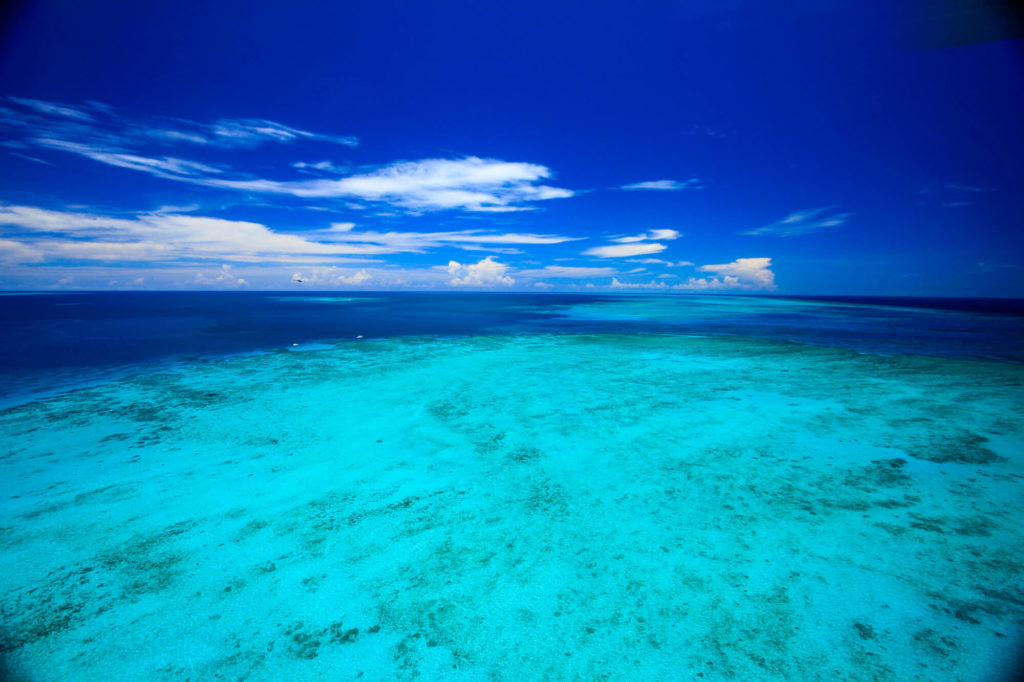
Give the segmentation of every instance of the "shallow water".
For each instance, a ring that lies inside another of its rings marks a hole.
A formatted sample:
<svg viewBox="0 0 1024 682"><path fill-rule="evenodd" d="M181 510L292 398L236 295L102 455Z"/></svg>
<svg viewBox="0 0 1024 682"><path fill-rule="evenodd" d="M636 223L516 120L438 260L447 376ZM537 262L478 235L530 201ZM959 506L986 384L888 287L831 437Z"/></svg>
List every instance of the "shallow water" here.
<svg viewBox="0 0 1024 682"><path fill-rule="evenodd" d="M981 359L882 354L736 335L657 333L533 333L363 339L184 364L22 404L0 412L2 653L11 679L371 679L1001 680L1022 650L1023 628L1024 365Z"/></svg>

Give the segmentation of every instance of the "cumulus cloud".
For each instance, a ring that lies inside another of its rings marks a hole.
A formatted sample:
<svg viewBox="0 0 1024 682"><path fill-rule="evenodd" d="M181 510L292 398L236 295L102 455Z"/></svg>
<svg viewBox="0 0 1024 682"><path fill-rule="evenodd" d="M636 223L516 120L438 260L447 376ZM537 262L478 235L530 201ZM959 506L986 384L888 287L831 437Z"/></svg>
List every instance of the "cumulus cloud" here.
<svg viewBox="0 0 1024 682"><path fill-rule="evenodd" d="M243 288L249 285L244 278L236 276L231 270L231 266L226 264L221 266L221 270L212 275L205 272L200 272L196 273L193 279L189 284L205 288Z"/></svg>
<svg viewBox="0 0 1024 682"><path fill-rule="evenodd" d="M827 214L835 207L830 206L821 208L801 210L791 213L784 218L771 224L743 232L744 235L770 235L787 237L801 235L819 231L844 224L852 214L848 213Z"/></svg>
<svg viewBox="0 0 1024 682"><path fill-rule="evenodd" d="M636 283L622 282L613 277L610 284L611 288L634 289L668 289L669 287L666 283L653 281L642 283Z"/></svg>
<svg viewBox="0 0 1024 682"><path fill-rule="evenodd" d="M705 289L775 290L774 273L770 270L772 258L760 257L758 258L741 258L726 264L713 264L698 266L698 271L714 273L716 277L696 279L691 277L685 284L676 285L676 288Z"/></svg>
<svg viewBox="0 0 1024 682"><path fill-rule="evenodd" d="M305 283L314 287L321 286L362 285L372 280L373 276L364 268L357 271L330 266L332 267L318 267L311 270L309 276L297 271L292 277L291 281L295 283Z"/></svg>
<svg viewBox="0 0 1024 682"><path fill-rule="evenodd" d="M587 255L605 258L610 258L625 257L657 253L663 251L668 247L659 243L631 243L629 244L620 244L595 247L584 251L582 255Z"/></svg>
<svg viewBox="0 0 1024 682"><path fill-rule="evenodd" d="M489 256L475 264L461 264L453 260L447 265L447 272L453 277L447 282L453 286L492 287L497 286L509 286L514 283L514 279L506 274L508 266L493 260L494 256Z"/></svg>
<svg viewBox="0 0 1024 682"><path fill-rule="evenodd" d="M667 180L661 180L647 181L624 185L619 189L628 190L645 190L668 191L678 191L686 189L703 189L704 186L699 178L692 178L685 181Z"/></svg>
<svg viewBox="0 0 1024 682"><path fill-rule="evenodd" d="M775 290L774 273L770 270L771 258L741 258L731 263L702 265L696 269L705 272L714 273L714 276L701 278L691 277L686 281L671 286L663 281L655 281L635 283L623 282L613 277L610 286L614 288L661 289L704 291L741 290Z"/></svg>

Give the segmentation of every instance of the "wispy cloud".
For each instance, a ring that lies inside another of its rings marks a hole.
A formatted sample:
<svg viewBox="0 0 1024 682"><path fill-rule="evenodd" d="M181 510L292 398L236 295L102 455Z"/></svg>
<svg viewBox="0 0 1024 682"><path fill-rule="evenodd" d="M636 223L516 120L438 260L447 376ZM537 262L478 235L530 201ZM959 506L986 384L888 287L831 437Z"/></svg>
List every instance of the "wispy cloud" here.
<svg viewBox="0 0 1024 682"><path fill-rule="evenodd" d="M39 158L27 155L17 152L8 152L13 156L27 160L37 163L47 165L53 165L48 162Z"/></svg>
<svg viewBox="0 0 1024 682"><path fill-rule="evenodd" d="M673 240L678 238L682 235L678 231L671 229L658 229L637 235L614 238L610 240L617 243L631 243L656 240Z"/></svg>
<svg viewBox="0 0 1024 682"><path fill-rule="evenodd" d="M590 248L582 253L586 255L604 258L615 258L654 254L663 251L667 248L664 244L653 243L649 240L674 240L682 235L678 231L671 229L655 229L638 235L626 236L610 239L614 244Z"/></svg>
<svg viewBox="0 0 1024 682"><path fill-rule="evenodd" d="M337 223L325 230L309 232L327 242L344 242L370 244L375 244L402 251L417 252L446 245L467 250L482 250L489 247L493 252L498 250L489 245L502 244L531 245L548 245L574 241L580 239L557 235L547 235L527 233L498 233L479 230L472 230L437 232L393 232L353 231L354 223Z"/></svg>
<svg viewBox="0 0 1024 682"><path fill-rule="evenodd" d="M845 213L828 214L835 206L830 206L819 208L802 210L791 213L784 218L768 225L743 232L742 235L770 235L787 237L801 235L819 231L842 225L853 214Z"/></svg>
<svg viewBox="0 0 1024 682"><path fill-rule="evenodd" d="M80 104L57 103L23 98L11 97L7 100L17 106L0 110L3 115L3 127L10 131L19 133L30 141L37 137L50 137L87 144L129 149L145 145L175 146L184 144L224 148L253 148L269 143L287 143L303 140L327 142L351 147L359 144L357 137L318 134L264 119L221 119L207 124L184 119L156 117L129 119L120 115L110 106L95 102Z"/></svg>
<svg viewBox="0 0 1024 682"><path fill-rule="evenodd" d="M679 181L666 179L640 182L621 186L620 189L627 190L645 190L668 191L678 191L688 189L702 189L705 187L699 178L692 178L685 181Z"/></svg>
<svg viewBox="0 0 1024 682"><path fill-rule="evenodd" d="M25 107L41 114L80 121L94 121L95 117L93 113L78 107L71 106L33 99L24 98L10 97L10 100Z"/></svg>
<svg viewBox="0 0 1024 682"><path fill-rule="evenodd" d="M630 262L653 265L661 265L669 267L675 267L692 266L695 264L690 261L683 261L673 262L656 258L644 258L642 259L625 259Z"/></svg>
<svg viewBox="0 0 1024 682"><path fill-rule="evenodd" d="M595 247L584 251L582 255L588 255L603 258L613 258L634 256L657 253L663 251L668 247L659 243L635 243L633 244L620 244Z"/></svg>
<svg viewBox="0 0 1024 682"><path fill-rule="evenodd" d="M444 246L470 248L498 244L548 245L568 241L572 238L550 235L487 232L478 230L425 233L356 231L351 223L340 223L326 229L281 232L259 223L158 211L125 217L114 217L91 213L51 210L28 206L0 205L0 255L7 264L65 260L153 262L211 260L239 262L280 262L307 263L364 260L366 256L402 253L420 253Z"/></svg>
<svg viewBox="0 0 1024 682"><path fill-rule="evenodd" d="M314 133L263 119L225 119L206 124L178 119L154 119L130 122L102 104L68 105L31 100L9 99L17 107L0 107L0 129L12 138L8 143L22 149L36 148L73 154L101 163L195 185L254 194L285 195L296 199L339 200L357 210L382 204L412 213L448 210L476 212L507 212L531 210L534 202L572 197L574 191L544 184L554 174L541 164L475 157L426 159L386 163L368 171L352 172L345 164L330 160L292 163L288 168L294 179L270 179L245 173L224 162L191 160L188 156L202 149L208 156L217 149L249 149L272 143L323 142L345 146L357 145L357 138Z"/></svg>
<svg viewBox="0 0 1024 682"><path fill-rule="evenodd" d="M603 267L581 267L559 266L547 266L540 269L535 269L521 270L517 274L524 277L578 278L605 277L616 274L617 270L613 268Z"/></svg>
<svg viewBox="0 0 1024 682"><path fill-rule="evenodd" d="M939 185L926 185L917 191L919 205L938 205L944 207L962 207L972 205L979 194L994 191L992 188L955 182L949 182Z"/></svg>
<svg viewBox="0 0 1024 682"><path fill-rule="evenodd" d="M371 172L334 179L305 179L293 181L203 179L202 183L211 186L255 192L289 195L302 198L347 198L386 203L408 209L423 211L454 209L483 212L502 212L528 210L527 202L572 197L573 191L536 183L551 176L551 171L543 165L468 157L461 159L431 159L397 162Z"/></svg>

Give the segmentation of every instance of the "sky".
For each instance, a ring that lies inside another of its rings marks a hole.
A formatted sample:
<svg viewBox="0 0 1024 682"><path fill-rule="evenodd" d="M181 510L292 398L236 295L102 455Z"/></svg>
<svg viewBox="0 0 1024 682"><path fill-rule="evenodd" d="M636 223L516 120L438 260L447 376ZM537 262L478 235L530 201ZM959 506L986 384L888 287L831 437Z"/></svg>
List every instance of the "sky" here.
<svg viewBox="0 0 1024 682"><path fill-rule="evenodd" d="M1003 31L962 32L984 19L926 15L898 2L816 0L417 2L127 2L63 0L14 4L3 17L0 60L0 288L15 290L191 289L710 292L800 295L1024 296L1024 42Z"/></svg>

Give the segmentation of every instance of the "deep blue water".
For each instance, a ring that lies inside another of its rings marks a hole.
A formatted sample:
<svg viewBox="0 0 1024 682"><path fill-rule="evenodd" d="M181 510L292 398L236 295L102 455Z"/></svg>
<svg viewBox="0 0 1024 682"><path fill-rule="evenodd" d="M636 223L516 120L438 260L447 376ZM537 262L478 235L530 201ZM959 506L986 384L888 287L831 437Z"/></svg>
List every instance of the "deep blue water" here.
<svg viewBox="0 0 1024 682"><path fill-rule="evenodd" d="M586 295L494 293L74 292L0 295L0 376L0 399L58 389L147 364L278 349L308 342L410 335L441 336L537 332L616 333L667 333L752 336L891 355L908 353L1024 362L1024 301L1003 299L945 299L822 297Z"/></svg>

